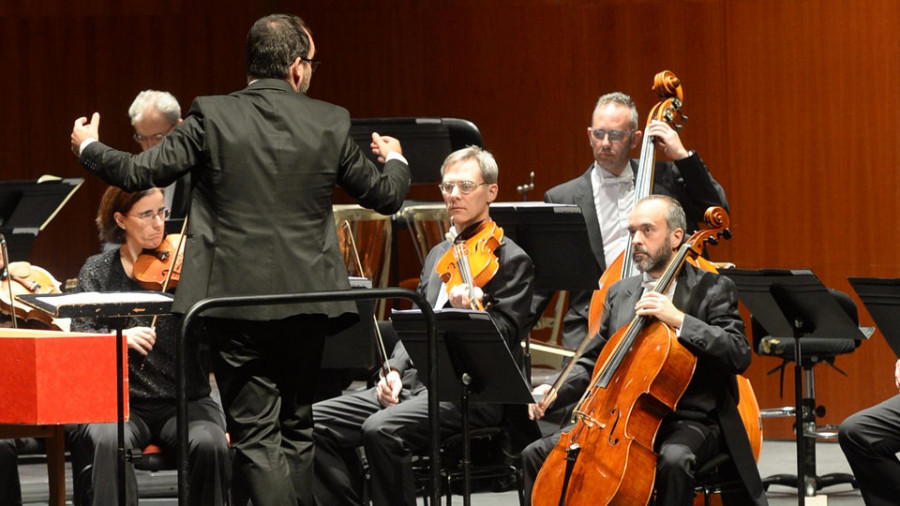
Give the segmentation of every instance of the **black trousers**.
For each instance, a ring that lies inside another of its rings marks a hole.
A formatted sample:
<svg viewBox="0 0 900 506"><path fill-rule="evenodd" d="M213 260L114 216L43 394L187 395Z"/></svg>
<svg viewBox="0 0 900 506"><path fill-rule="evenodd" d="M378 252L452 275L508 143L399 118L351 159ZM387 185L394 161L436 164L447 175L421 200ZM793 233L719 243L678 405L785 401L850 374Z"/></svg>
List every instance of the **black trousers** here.
<svg viewBox="0 0 900 506"><path fill-rule="evenodd" d="M412 459L414 452L424 452L429 445L428 391L420 387L414 394L402 389L400 403L387 408L382 407L375 396L375 388L366 390L316 403L314 407L316 452L315 457L316 482L315 487L316 501L320 506L361 505L363 480L356 449L363 446L371 475L371 498L373 506L403 505L412 506L416 504ZM471 403L470 408L470 429L499 425L503 415L502 406L477 403ZM441 402L439 406L440 429L442 438L462 432L462 417L457 403Z"/></svg>
<svg viewBox="0 0 900 506"><path fill-rule="evenodd" d="M206 328L211 342L216 380L220 391L234 453L233 464L232 497L234 504L243 505L250 498L255 506L282 506L313 505L313 431L312 405L328 320L324 315L299 315L276 321L255 321L206 318Z"/></svg>
<svg viewBox="0 0 900 506"><path fill-rule="evenodd" d="M900 461L895 454L900 451L900 395L896 395L879 404L849 416L839 427L839 443L851 467L866 505L872 506L895 505L900 497Z"/></svg>
<svg viewBox="0 0 900 506"><path fill-rule="evenodd" d="M188 402L188 429L191 494L189 504L200 506L216 506L226 503L230 473L230 458L221 408L210 396ZM92 462L91 483L94 506L118 505L118 498L116 474L118 454L117 423L99 423L77 425L69 435L74 469L76 460ZM164 449L174 452L177 444L176 405L174 401L136 401L130 407L129 420L125 425L125 447L140 449L153 441ZM126 504L138 505L137 479L132 465L126 465Z"/></svg>
<svg viewBox="0 0 900 506"><path fill-rule="evenodd" d="M18 470L17 465L17 457L18 453L16 439L0 439L0 504L6 505L17 506L21 505L21 494Z"/></svg>
<svg viewBox="0 0 900 506"><path fill-rule="evenodd" d="M665 420L661 426L656 438L656 448L657 456L655 485L656 493L655 504L662 506L690 506L693 502L694 472L697 467L717 453L723 445L718 425L688 420ZM522 457L526 504L531 504L532 489L540 468L560 439L562 430L558 431L534 442L523 450ZM571 430L573 426L568 426L563 431ZM582 452L590 450L582 447Z"/></svg>

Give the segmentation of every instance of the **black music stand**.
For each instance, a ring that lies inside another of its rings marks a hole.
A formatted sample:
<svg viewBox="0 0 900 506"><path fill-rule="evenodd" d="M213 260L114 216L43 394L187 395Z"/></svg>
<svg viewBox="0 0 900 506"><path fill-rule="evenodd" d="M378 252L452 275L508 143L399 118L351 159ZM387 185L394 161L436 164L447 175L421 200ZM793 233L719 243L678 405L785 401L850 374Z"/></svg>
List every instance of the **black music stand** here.
<svg viewBox="0 0 900 506"><path fill-rule="evenodd" d="M580 207L573 204L525 203L495 203L490 206L491 217L504 231L504 235L510 238L526 251L534 264L536 290L597 290L597 282L602 274L597 264L588 239L586 224Z"/></svg>
<svg viewBox="0 0 900 506"><path fill-rule="evenodd" d="M446 156L452 152L470 145L482 146L482 137L476 125L470 121L456 118L353 118L351 122L350 133L362 152L377 164L376 156L371 153L370 145L372 132L395 137L403 142L403 155L408 160L411 171L413 184L441 182L440 168Z"/></svg>
<svg viewBox="0 0 900 506"><path fill-rule="evenodd" d="M171 294L147 291L108 293L86 292L71 294L34 294L16 295L17 299L55 318L101 318L111 322L110 326L116 330L117 382L117 435L118 449L117 470L118 502L120 506L125 506L125 463L139 457L140 450L125 450L124 445L124 388L122 379L125 377L123 328L129 316L148 316L170 314L173 298Z"/></svg>
<svg viewBox="0 0 900 506"><path fill-rule="evenodd" d="M517 243L533 260L535 274L535 291L556 291L597 290L601 272L590 245L586 224L580 207L576 205L536 202L532 203L493 203L490 208L491 218L504 229L504 234ZM530 338L525 347L526 376L531 379ZM543 306L538 313L543 313Z"/></svg>
<svg viewBox="0 0 900 506"><path fill-rule="evenodd" d="M62 179L51 176L44 176L37 180L0 181L0 233L7 239L10 261L30 259L34 242L39 231L44 229L84 181L83 178L72 178Z"/></svg>
<svg viewBox="0 0 900 506"><path fill-rule="evenodd" d="M459 402L462 415L463 439L464 505L469 506L471 502L471 463L469 433L469 402L516 404L526 404L534 402L528 384L500 333L490 316L485 312L460 309L435 310L438 346L438 392L430 392L429 395L437 395L440 401ZM427 363L427 344L425 332L425 321L420 310L393 311L391 318L393 325L414 363Z"/></svg>
<svg viewBox="0 0 900 506"><path fill-rule="evenodd" d="M900 279L862 278L851 277L847 279L860 298L887 342L898 358L900 358Z"/></svg>
<svg viewBox="0 0 900 506"><path fill-rule="evenodd" d="M774 476L763 481L797 487L800 505L804 504L804 496L814 496L816 491L826 486L853 481L852 475L837 474L820 477L816 475L815 438L833 436L818 431L815 424L816 408L811 378L807 377L804 390L803 370L805 341L811 346L815 343L830 340L851 339L858 341L867 337L810 270L767 269L755 270L727 269L719 272L735 281L741 299L753 315L771 335L793 340L795 387L795 431L797 435L797 476Z"/></svg>

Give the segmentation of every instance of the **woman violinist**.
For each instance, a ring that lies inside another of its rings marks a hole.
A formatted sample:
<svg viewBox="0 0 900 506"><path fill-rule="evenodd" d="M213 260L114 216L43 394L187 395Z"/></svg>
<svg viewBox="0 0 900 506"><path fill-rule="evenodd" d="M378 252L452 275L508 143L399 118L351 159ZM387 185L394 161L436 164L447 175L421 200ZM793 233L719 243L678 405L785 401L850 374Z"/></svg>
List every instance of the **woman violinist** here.
<svg viewBox="0 0 900 506"><path fill-rule="evenodd" d="M411 459L413 452L424 452L428 443L427 391L401 341L394 348L389 361L391 370L374 388L316 403L313 408L315 449L316 500L319 504L338 505L363 504L360 495L362 473L354 472L360 466L354 449L363 445L369 463L371 500L374 505L414 505L416 492ZM449 286L441 278L458 279L436 266L457 263L453 251L457 242L481 250L475 244L490 227L489 204L496 198L498 169L492 154L476 147L469 147L450 154L443 164L440 188L453 226L460 234L435 246L426 257L417 290L436 308L470 308L478 300L493 320L514 355L521 360L521 340L528 336L530 304L533 293L533 266L527 254L513 242L494 231L486 242L498 241L499 245L493 252L498 268L481 287ZM470 428L497 426L503 419L503 406L473 402L470 409ZM442 437L461 433L461 412L456 403L441 402L439 410ZM481 263L472 261L473 277L478 278ZM521 422L528 423L527 417L522 413Z"/></svg>
<svg viewBox="0 0 900 506"><path fill-rule="evenodd" d="M655 474L655 504L673 506L693 504L693 471L713 456L726 450L734 463L723 471L727 476L740 479L745 488L723 495L724 504L763 505L767 503L748 438L737 409L737 375L749 366L751 354L737 306L737 290L729 278L696 269L685 264L665 294L648 291L663 272L682 241L685 227L685 215L680 205L670 197L655 195L640 200L629 216L628 224L633 250L633 258L641 274L613 284L606 299L599 337L584 355L558 393L560 399L581 397L590 382L594 365L606 341L612 343L637 315L651 317L651 321L667 325L680 345L696 357L696 366L683 394L658 427L652 449L657 454L655 465L645 470L648 476ZM560 504L561 486L555 485L561 466L554 465L564 444L557 446L560 436L558 432L528 446L523 452L526 494L531 498L529 504ZM582 495L585 491L578 466L590 459L585 452L612 452L611 446L619 442L605 442L581 447L568 488L566 504L607 504ZM594 484L600 483L598 475L584 476ZM532 405L532 414L539 418L543 413ZM632 420L623 414L622 423L627 424Z"/></svg>
<svg viewBox="0 0 900 506"><path fill-rule="evenodd" d="M176 318L164 315L151 327L151 317L131 317L124 331L128 346L130 416L125 428L125 447L139 449L152 442L167 450L174 451L176 443L176 362L175 358ZM126 192L110 186L103 195L96 219L101 241L121 246L88 258L78 276L78 291L112 292L143 290L134 277L134 266L143 251L156 249L164 240L164 221L168 214L161 189L155 188L135 193ZM212 397L207 373L196 352L196 343L188 343L194 348L188 378L191 504L225 504L230 478L230 460L222 409ZM117 504L116 481L109 478L116 473L116 423L83 425L78 428L73 451L88 452L83 458L93 462L92 487L96 505ZM81 331L110 331L102 322L86 319L73 321L73 329ZM132 466L127 465L127 503L137 504L137 484Z"/></svg>

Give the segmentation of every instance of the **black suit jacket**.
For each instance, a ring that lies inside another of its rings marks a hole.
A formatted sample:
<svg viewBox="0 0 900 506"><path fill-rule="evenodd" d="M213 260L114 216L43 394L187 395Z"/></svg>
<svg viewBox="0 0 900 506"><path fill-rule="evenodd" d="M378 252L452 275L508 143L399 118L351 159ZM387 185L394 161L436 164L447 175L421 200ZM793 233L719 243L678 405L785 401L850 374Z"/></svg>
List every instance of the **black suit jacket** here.
<svg viewBox="0 0 900 506"><path fill-rule="evenodd" d="M94 174L128 191L168 185L190 171L192 179L190 219L184 264L173 310L181 313L202 298L221 296L296 293L350 288L339 249L332 212L332 191L339 184L362 205L386 214L399 210L410 183L409 168L403 162L391 161L381 171L362 154L349 134L350 120L347 110L295 92L285 80L261 79L230 95L196 98L184 122L158 145L136 156L115 150L97 142L86 146L80 160ZM333 317L357 311L352 303L314 303L302 305L250 307L210 311L209 316L257 320L279 319L298 314L322 314Z"/></svg>
<svg viewBox="0 0 900 506"><path fill-rule="evenodd" d="M680 202L685 211L689 230L688 235L697 229L696 224L702 221L707 207L718 206L728 208L724 190L709 172L699 155L693 153L688 158L674 162L657 162L655 166L653 193L671 196ZM600 273L606 269L606 263L602 236L593 196L591 180L593 165L581 176L552 188L545 193L544 201L549 203L574 204L580 207L586 223L589 241ZM575 349L586 334L591 291L572 291L569 295L569 308L564 320L562 344L569 348ZM533 305L536 319L540 317L553 293L539 292ZM638 160L631 160L633 172L637 176Z"/></svg>
<svg viewBox="0 0 900 506"><path fill-rule="evenodd" d="M678 341L699 358L694 374L686 391L676 405L674 416L689 412L706 414L714 412L713 418L718 420L729 451L736 465L736 469L754 504L762 505L767 503L749 441L737 408L738 398L736 375L742 373L751 363L751 350L737 306L738 297L735 285L729 278L696 269L687 264L678 277L672 303L686 314ZM561 387L556 403L570 403L577 401L588 387L595 364L604 344L618 330L628 325L635 316L634 307L643 293L640 275L616 282L608 292L599 334L576 364L571 374Z"/></svg>
<svg viewBox="0 0 900 506"><path fill-rule="evenodd" d="M534 272L531 259L516 243L503 236L500 247L494 250L498 257L499 268L493 278L482 287L483 291L494 300L487 311L500 331L512 354L521 364L523 354L520 342L527 337L530 327L530 305L533 295ZM433 306L436 302L443 284L434 268L444 254L452 246L451 242L445 240L433 248L426 257L417 291L425 297ZM397 343L391 358L391 367L398 369L404 379L404 388L420 388L425 387L417 378L411 361L402 343Z"/></svg>

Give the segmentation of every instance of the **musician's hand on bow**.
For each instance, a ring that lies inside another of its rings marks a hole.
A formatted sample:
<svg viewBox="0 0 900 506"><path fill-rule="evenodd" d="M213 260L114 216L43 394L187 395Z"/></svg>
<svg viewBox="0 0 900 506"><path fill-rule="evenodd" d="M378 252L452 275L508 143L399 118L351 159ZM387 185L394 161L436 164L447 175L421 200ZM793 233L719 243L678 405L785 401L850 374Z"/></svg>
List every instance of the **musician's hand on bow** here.
<svg viewBox="0 0 900 506"><path fill-rule="evenodd" d="M401 145L398 139L388 136L380 136L377 132L373 132L370 146L374 155L376 155L379 162L384 163L389 152L396 152L402 156L402 150Z"/></svg>
<svg viewBox="0 0 900 506"><path fill-rule="evenodd" d="M681 328L684 320L684 313L677 309L669 298L659 292L648 292L639 300L635 307L636 314L642 316L651 316L675 329Z"/></svg>
<svg viewBox="0 0 900 506"><path fill-rule="evenodd" d="M474 299L471 299L468 285L464 284L460 284L452 287L449 293L449 302L453 308L471 309L475 299L476 300L481 301L484 297L484 293L481 288L477 287L474 288Z"/></svg>
<svg viewBox="0 0 900 506"><path fill-rule="evenodd" d="M155 330L150 327L133 327L135 328L125 329L123 333L127 340L127 345L128 347L137 351L145 356L152 350L156 340Z"/></svg>
<svg viewBox="0 0 900 506"><path fill-rule="evenodd" d="M680 160L688 157L690 153L683 145L679 135L668 123L654 119L650 124L647 134L655 139L655 144L656 148L661 150L666 156L673 160Z"/></svg>
<svg viewBox="0 0 900 506"><path fill-rule="evenodd" d="M548 384L543 384L534 388L531 395L544 395L546 396L539 401L528 405L529 418L532 420L540 420L545 414L546 409L552 404L556 397L555 393L551 395L548 395L552 388L552 385Z"/></svg>
<svg viewBox="0 0 900 506"><path fill-rule="evenodd" d="M389 407L399 403L399 395L402 389L402 380L398 372L392 369L386 377L382 376L379 381L376 387L376 396L380 404L385 407Z"/></svg>
<svg viewBox="0 0 900 506"><path fill-rule="evenodd" d="M93 113L89 124L86 117L81 117L75 120L72 133L70 138L72 151L76 156L80 155L79 150L83 141L89 138L93 138L99 140L99 130L100 116L98 112Z"/></svg>

